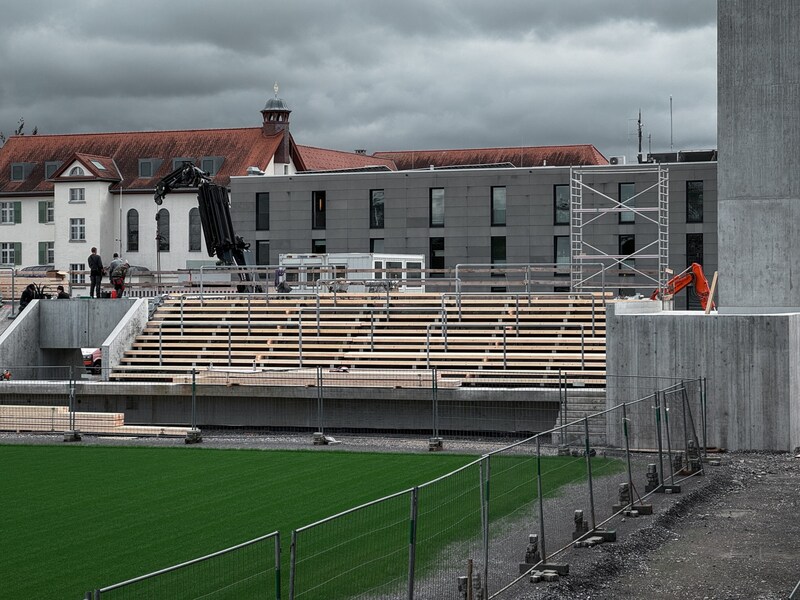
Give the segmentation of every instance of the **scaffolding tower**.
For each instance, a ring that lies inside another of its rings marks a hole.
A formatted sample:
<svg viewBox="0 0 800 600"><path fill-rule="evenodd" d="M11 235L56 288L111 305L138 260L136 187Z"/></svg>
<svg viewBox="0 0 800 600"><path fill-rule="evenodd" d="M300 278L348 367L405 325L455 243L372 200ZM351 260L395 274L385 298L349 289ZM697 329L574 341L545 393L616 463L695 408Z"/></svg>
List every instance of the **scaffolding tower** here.
<svg viewBox="0 0 800 600"><path fill-rule="evenodd" d="M621 277L606 277L613 268L619 275L634 275L635 281L620 283L620 287L633 287L646 285L661 289L666 286L669 257L669 168L659 164L654 166L617 167L610 169L593 167L571 167L570 172L570 233L571 289L576 292L596 290L602 288L601 281L621 281ZM614 254L602 251L599 242L595 238L600 236L591 232L592 225L596 229L599 221L608 215L617 215L621 213L632 213L642 219L639 224L649 222L656 225L657 239L640 244L639 232L642 228L637 228L637 249L631 254ZM584 182L584 175L629 175L653 174L655 181L623 202L608 195ZM636 198L643 199L651 190L657 190L655 206L637 205ZM584 191L589 191L598 201L596 206L584 206ZM657 260L657 271L647 270L635 259L643 259L653 266ZM600 270L588 270L588 263L603 264Z"/></svg>

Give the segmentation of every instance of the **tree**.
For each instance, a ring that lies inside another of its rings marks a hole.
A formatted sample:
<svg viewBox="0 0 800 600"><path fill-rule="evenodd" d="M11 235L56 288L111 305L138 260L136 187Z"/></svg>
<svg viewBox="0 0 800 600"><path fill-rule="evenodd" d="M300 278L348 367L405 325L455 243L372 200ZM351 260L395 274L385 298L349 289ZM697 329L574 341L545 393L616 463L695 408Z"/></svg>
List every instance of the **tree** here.
<svg viewBox="0 0 800 600"><path fill-rule="evenodd" d="M23 117L20 117L17 123L17 127L14 131L12 135L25 135L24 130L25 122ZM0 147L4 144L7 139L3 131L0 131ZM33 130L31 135L38 135L38 126L35 126Z"/></svg>

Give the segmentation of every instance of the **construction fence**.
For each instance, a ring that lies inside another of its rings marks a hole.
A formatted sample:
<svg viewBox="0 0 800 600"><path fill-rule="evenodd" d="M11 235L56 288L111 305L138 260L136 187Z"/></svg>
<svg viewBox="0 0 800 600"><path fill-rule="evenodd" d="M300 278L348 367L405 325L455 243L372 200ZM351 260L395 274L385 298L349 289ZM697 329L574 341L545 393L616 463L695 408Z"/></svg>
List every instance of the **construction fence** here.
<svg viewBox="0 0 800 600"><path fill-rule="evenodd" d="M700 441L704 418L704 380L693 380L668 384L639 399L561 425L493 451L440 478L293 530L284 568L279 568L279 547L270 555L255 561L245 553L246 544L224 551L229 563L226 573L235 571L237 581L256 580L275 557L274 580L269 577L246 595L223 589L210 563L201 559L184 565L198 571L192 580L208 582L191 590L158 586L160 578L171 578L185 566L181 565L88 593L85 598L132 598L159 597L186 598L281 597L282 589L289 599L412 599L448 600L502 598L506 592L522 582L568 573L570 555L584 547L616 541L615 519L649 515L661 494L679 494L689 479L703 474L703 449ZM599 421L607 432L602 441L590 439ZM137 596L133 586L144 581L150 588ZM125 589L132 591L129 595L113 595Z"/></svg>

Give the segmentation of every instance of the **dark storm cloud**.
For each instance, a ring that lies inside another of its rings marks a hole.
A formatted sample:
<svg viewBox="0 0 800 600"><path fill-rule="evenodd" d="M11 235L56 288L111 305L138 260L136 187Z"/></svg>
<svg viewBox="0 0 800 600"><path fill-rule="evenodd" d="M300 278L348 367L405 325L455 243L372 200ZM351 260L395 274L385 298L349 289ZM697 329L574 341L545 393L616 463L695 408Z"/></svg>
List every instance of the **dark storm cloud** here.
<svg viewBox="0 0 800 600"><path fill-rule="evenodd" d="M280 95L292 108L292 132L299 143L333 148L378 150L583 143L594 143L605 155L631 154L636 146L634 117L640 108L655 151L669 146L669 96L673 94L675 143L681 147L714 147L716 126L716 2L712 0L673 1L615 0L510 1L436 0L390 3L373 0L266 2L229 0L224 3L84 0L60 3L39 0L5 7L0 30L0 128L9 134L20 115L43 133L256 126L275 79L280 82Z"/></svg>

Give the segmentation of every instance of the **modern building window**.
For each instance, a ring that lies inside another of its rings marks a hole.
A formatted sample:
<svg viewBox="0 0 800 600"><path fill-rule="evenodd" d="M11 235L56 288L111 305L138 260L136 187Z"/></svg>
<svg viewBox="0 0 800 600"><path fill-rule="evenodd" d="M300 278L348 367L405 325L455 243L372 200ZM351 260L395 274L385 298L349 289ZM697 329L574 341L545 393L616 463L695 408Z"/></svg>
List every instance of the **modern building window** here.
<svg viewBox="0 0 800 600"><path fill-rule="evenodd" d="M703 223L703 180L697 181L686 181L686 223Z"/></svg>
<svg viewBox="0 0 800 600"><path fill-rule="evenodd" d="M85 188L69 188L69 203L81 203L85 202Z"/></svg>
<svg viewBox="0 0 800 600"><path fill-rule="evenodd" d="M703 233L692 233L686 235L686 261L687 267L694 263L703 264L704 257L703 246ZM687 310L702 310L702 305L695 291L693 283L687 295Z"/></svg>
<svg viewBox="0 0 800 600"><path fill-rule="evenodd" d="M47 161L45 164L45 179L51 179L62 163L59 161Z"/></svg>
<svg viewBox="0 0 800 600"><path fill-rule="evenodd" d="M570 189L568 184L558 184L553 187L554 207L554 224L559 225L568 225L570 222Z"/></svg>
<svg viewBox="0 0 800 600"><path fill-rule="evenodd" d="M54 242L50 241L44 242L39 242L39 255L38 260L39 264L46 264L50 265L54 264Z"/></svg>
<svg viewBox="0 0 800 600"><path fill-rule="evenodd" d="M189 210L189 251L192 252L201 251L201 223L199 209L195 207Z"/></svg>
<svg viewBox="0 0 800 600"><path fill-rule="evenodd" d="M170 215L167 209L161 208L156 215L156 226L158 245L158 251L170 251Z"/></svg>
<svg viewBox="0 0 800 600"><path fill-rule="evenodd" d="M618 183L619 202L627 207L633 208L635 204L635 183ZM619 212L619 223L633 223L635 220L635 213L628 211Z"/></svg>
<svg viewBox="0 0 800 600"><path fill-rule="evenodd" d="M445 241L444 237L436 237L430 238L429 249L429 267L433 272L430 273L430 277L444 277L445 259Z"/></svg>
<svg viewBox="0 0 800 600"><path fill-rule="evenodd" d="M21 201L13 201L11 202L0 202L0 224L16 224L21 223Z"/></svg>
<svg viewBox="0 0 800 600"><path fill-rule="evenodd" d="M39 201L38 207L39 217L39 223L54 223L54 200L45 200L43 201Z"/></svg>
<svg viewBox="0 0 800 600"><path fill-rule="evenodd" d="M139 218L138 211L134 209L130 209L127 213L127 252L139 252Z"/></svg>
<svg viewBox="0 0 800 600"><path fill-rule="evenodd" d="M506 236L491 236L491 265L501 265L506 263Z"/></svg>
<svg viewBox="0 0 800 600"><path fill-rule="evenodd" d="M269 230L270 222L269 224L270 208L270 196L268 192L264 192L262 193L256 193L256 230L260 230L264 231Z"/></svg>
<svg viewBox="0 0 800 600"><path fill-rule="evenodd" d="M377 229L384 228L384 202L385 194L383 189L370 190L370 228Z"/></svg>
<svg viewBox="0 0 800 600"><path fill-rule="evenodd" d="M270 265L270 242L263 240L258 240L256 243L256 259L257 265Z"/></svg>
<svg viewBox="0 0 800 600"><path fill-rule="evenodd" d="M496 226L501 226L506 225L506 187L491 187L491 225Z"/></svg>
<svg viewBox="0 0 800 600"><path fill-rule="evenodd" d="M384 253L384 242L385 242L384 238L371 238L370 241L370 253Z"/></svg>
<svg viewBox="0 0 800 600"><path fill-rule="evenodd" d="M327 252L327 247L326 240L322 239L312 240L312 250L311 250L313 254L323 254Z"/></svg>
<svg viewBox="0 0 800 600"><path fill-rule="evenodd" d="M417 261L408 261L406 264L406 279L411 280L420 280L422 277L422 263Z"/></svg>
<svg viewBox="0 0 800 600"><path fill-rule="evenodd" d="M85 218L70 218L70 235L69 240L72 242L81 242L85 241Z"/></svg>
<svg viewBox="0 0 800 600"><path fill-rule="evenodd" d="M326 228L326 191L314 191L312 194L312 229L320 230Z"/></svg>
<svg viewBox="0 0 800 600"><path fill-rule="evenodd" d="M87 269L85 263L70 263L70 267L71 277L70 279L72 284L85 284L85 273L81 273Z"/></svg>
<svg viewBox="0 0 800 600"><path fill-rule="evenodd" d="M627 255L631 255L635 253L635 236L630 234L619 235L618 241L619 255L623 256ZM632 270L635 265L635 259L631 258L626 258L621 260L620 267L620 276L633 276L634 274Z"/></svg>
<svg viewBox="0 0 800 600"><path fill-rule="evenodd" d="M570 236L554 236L554 263L556 263L557 269L555 274L559 276L570 275L569 266L571 262L570 243Z"/></svg>
<svg viewBox="0 0 800 600"><path fill-rule="evenodd" d="M2 242L0 245L0 264L5 265L17 265L21 264L21 242Z"/></svg>
<svg viewBox="0 0 800 600"><path fill-rule="evenodd" d="M430 212L430 227L444 227L445 205L445 192L444 188L430 188L429 192Z"/></svg>
<svg viewBox="0 0 800 600"><path fill-rule="evenodd" d="M83 168L79 166L74 166L69 172L69 176L84 176L85 172Z"/></svg>

